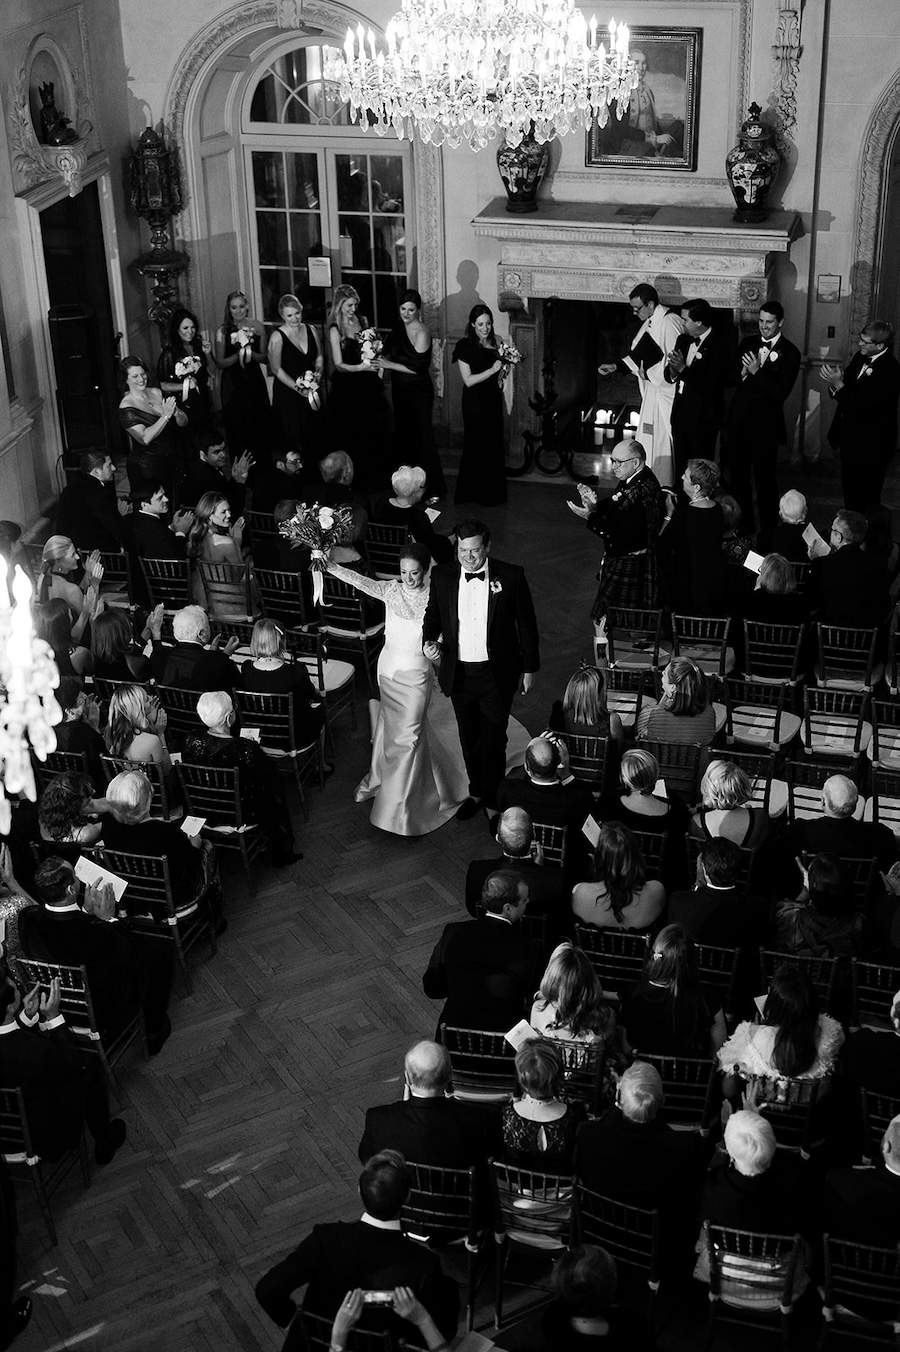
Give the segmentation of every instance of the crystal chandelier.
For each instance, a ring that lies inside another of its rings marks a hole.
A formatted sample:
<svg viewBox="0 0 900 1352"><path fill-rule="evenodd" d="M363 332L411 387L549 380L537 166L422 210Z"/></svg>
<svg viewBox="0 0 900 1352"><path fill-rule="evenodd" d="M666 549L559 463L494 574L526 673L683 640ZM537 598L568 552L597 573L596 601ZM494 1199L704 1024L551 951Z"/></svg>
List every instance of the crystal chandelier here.
<svg viewBox="0 0 900 1352"><path fill-rule="evenodd" d="M609 105L616 101L620 117L638 78L628 54L629 30L624 24L609 23L608 49L597 41L596 18L587 22L572 0L402 0L402 8L386 25L387 50L377 50L373 30L348 29L340 96L350 102L351 117L382 135L391 126L402 140L417 131L423 141L457 148L465 139L477 151L502 131L509 146L517 147L533 128L536 141L544 143L577 127L588 128L595 117L603 127L609 119Z"/></svg>
<svg viewBox="0 0 900 1352"><path fill-rule="evenodd" d="M23 793L32 801L36 801L36 789L31 758L31 750L42 762L57 744L53 726L61 720L62 714L53 692L59 684L59 673L49 645L35 636L30 608L32 589L30 580L21 568L16 567L10 584L7 560L0 554L0 833L9 833L11 819L10 796Z"/></svg>

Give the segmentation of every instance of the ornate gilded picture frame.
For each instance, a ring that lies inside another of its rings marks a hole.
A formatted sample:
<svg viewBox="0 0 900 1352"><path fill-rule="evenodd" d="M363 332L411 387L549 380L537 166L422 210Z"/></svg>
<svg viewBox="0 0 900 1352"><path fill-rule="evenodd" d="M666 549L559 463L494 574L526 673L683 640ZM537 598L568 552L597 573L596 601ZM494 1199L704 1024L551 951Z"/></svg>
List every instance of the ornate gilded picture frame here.
<svg viewBox="0 0 900 1352"><path fill-rule="evenodd" d="M631 169L695 171L697 163L697 135L701 62L702 28L635 27L631 29L630 56L637 64L641 79L620 120L615 105L611 106L609 120L603 129L594 121L586 136L586 166L593 167L615 166Z"/></svg>

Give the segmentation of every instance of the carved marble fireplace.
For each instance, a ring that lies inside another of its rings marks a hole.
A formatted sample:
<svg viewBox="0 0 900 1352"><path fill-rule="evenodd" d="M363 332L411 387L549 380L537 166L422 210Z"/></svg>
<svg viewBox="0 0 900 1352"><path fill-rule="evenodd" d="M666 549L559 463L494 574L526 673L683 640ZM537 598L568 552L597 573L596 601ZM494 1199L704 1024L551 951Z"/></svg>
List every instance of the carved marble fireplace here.
<svg viewBox="0 0 900 1352"><path fill-rule="evenodd" d="M542 340L539 301L546 299L627 302L630 291L641 281L655 286L664 304L677 304L685 298L705 297L715 309L730 309L739 328L754 324L759 306L767 296L769 276L778 255L787 255L802 226L798 214L777 210L760 226L734 223L731 208L562 202L545 202L529 217L508 214L504 198L495 198L472 222L476 234L499 239L503 253L498 268L499 309L509 312L511 339L524 355L516 377L512 415L514 437L528 428L536 430L536 419L527 402L533 391L542 389Z"/></svg>

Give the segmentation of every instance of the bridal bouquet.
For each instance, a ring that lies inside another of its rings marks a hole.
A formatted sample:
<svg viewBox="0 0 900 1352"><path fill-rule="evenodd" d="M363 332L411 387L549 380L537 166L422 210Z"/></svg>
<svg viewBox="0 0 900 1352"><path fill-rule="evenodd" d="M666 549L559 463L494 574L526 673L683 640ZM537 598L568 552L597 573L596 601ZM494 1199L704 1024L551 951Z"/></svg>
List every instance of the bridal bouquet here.
<svg viewBox="0 0 900 1352"><path fill-rule="evenodd" d="M295 382L298 393L306 397L312 410L318 410L320 406L320 400L319 391L321 380L319 372L313 369L304 371Z"/></svg>
<svg viewBox="0 0 900 1352"><path fill-rule="evenodd" d="M312 575L314 603L322 604L324 592L322 576L325 570L325 558L328 551L342 540L352 520L352 509L346 505L332 507L315 503L310 506L300 506L295 516L280 524L279 529L281 535L290 540L294 547L308 547L311 552L310 568Z"/></svg>
<svg viewBox="0 0 900 1352"><path fill-rule="evenodd" d="M502 386L512 367L520 363L523 359L522 354L512 345L501 339L497 343L498 357L502 364L498 377L498 383Z"/></svg>
<svg viewBox="0 0 900 1352"><path fill-rule="evenodd" d="M360 331L359 338L361 350L361 359L364 364L370 364L380 355L383 349L383 343L375 328L370 327Z"/></svg>
<svg viewBox="0 0 900 1352"><path fill-rule="evenodd" d="M238 346L240 363L245 364L250 358L250 348L255 336L254 331L246 326L240 326L232 335L230 340L232 344Z"/></svg>
<svg viewBox="0 0 900 1352"><path fill-rule="evenodd" d="M197 388L197 383L194 377L201 367L201 359L196 356L190 356L175 362L175 376L182 379L182 401L186 402L191 388Z"/></svg>

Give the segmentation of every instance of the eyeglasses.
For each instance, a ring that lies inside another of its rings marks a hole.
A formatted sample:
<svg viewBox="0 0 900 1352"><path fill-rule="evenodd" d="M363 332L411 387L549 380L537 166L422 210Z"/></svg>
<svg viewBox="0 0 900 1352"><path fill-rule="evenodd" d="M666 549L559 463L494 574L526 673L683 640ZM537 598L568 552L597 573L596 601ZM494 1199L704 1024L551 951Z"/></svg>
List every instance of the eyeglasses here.
<svg viewBox="0 0 900 1352"><path fill-rule="evenodd" d="M631 463L637 458L633 456L623 457L618 457L612 456L611 461L612 465L622 465Z"/></svg>
<svg viewBox="0 0 900 1352"><path fill-rule="evenodd" d="M632 312L635 314L639 314L644 308L648 308L647 303L639 303L641 304L631 306Z"/></svg>

